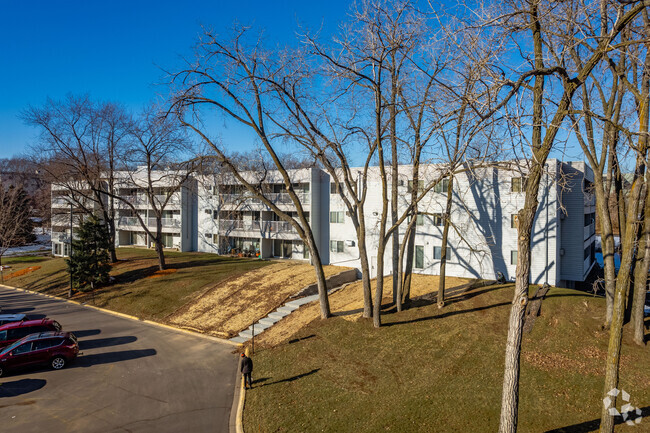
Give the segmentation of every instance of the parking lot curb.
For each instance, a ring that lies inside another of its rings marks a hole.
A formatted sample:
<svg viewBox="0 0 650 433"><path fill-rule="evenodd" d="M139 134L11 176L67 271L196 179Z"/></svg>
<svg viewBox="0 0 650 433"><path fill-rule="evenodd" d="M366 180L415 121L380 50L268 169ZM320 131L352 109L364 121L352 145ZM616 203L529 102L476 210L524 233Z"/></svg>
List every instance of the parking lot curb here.
<svg viewBox="0 0 650 433"><path fill-rule="evenodd" d="M0 284L0 287L8 289L30 293L62 301L84 307L93 309L102 312L123 318L141 322L151 325L167 329L210 340L221 343L225 343L234 347L240 347L241 344L224 339L172 326L126 314L90 305L76 301L26 289Z"/></svg>

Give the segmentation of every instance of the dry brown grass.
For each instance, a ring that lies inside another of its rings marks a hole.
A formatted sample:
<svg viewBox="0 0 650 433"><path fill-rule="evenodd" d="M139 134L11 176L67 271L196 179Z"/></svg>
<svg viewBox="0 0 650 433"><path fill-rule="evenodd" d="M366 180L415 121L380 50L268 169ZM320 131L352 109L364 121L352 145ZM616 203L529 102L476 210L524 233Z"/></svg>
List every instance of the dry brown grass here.
<svg viewBox="0 0 650 433"><path fill-rule="evenodd" d="M233 336L272 311L283 303L292 295L309 285L315 283L315 275L313 267L308 264L286 261L282 261L263 268L248 272L244 275L222 282L204 293L201 297L174 313L168 318L168 322L177 326L195 329L214 335L223 336ZM349 269L344 267L332 266L324 266L326 278Z"/></svg>
<svg viewBox="0 0 650 433"><path fill-rule="evenodd" d="M319 303L313 302L302 307L261 334L256 337L256 344L272 347L286 341L307 324L320 317ZM346 320L355 321L361 317L363 309L363 289L361 281L357 281L334 293L329 297L330 307L333 314L341 316ZM411 298L438 291L439 276L423 275L413 275L411 293ZM455 277L446 277L446 289L451 289L455 287L469 283L471 279ZM384 303L392 302L392 286L388 290L384 290ZM376 288L376 280L371 280L373 295Z"/></svg>

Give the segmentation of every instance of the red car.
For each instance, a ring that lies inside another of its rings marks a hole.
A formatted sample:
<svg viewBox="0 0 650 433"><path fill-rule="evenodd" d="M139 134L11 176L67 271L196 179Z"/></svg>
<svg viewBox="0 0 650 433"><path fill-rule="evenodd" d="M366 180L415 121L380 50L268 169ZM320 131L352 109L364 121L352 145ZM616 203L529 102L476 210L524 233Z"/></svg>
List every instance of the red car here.
<svg viewBox="0 0 650 433"><path fill-rule="evenodd" d="M30 334L51 331L61 331L61 325L54 320L46 318L44 319L23 321L10 323L0 326L0 348L7 346Z"/></svg>
<svg viewBox="0 0 650 433"><path fill-rule="evenodd" d="M68 363L75 359L79 352L77 338L71 332L42 332L27 336L0 351L0 376L6 375L8 371L16 370L28 367L48 365L55 370L61 369Z"/></svg>

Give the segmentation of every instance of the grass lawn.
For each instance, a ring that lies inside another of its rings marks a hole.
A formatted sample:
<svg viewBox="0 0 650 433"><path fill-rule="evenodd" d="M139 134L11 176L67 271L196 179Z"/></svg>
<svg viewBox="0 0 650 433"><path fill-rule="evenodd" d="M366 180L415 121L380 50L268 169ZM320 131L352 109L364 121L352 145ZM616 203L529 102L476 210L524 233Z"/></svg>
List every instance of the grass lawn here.
<svg viewBox="0 0 650 433"><path fill-rule="evenodd" d="M376 331L368 319L346 320L342 317L313 321L283 343L271 348L257 350L253 356L255 388L246 394L244 425L247 432L485 432L498 430L507 321L513 292L513 285L478 287L451 301L442 309L424 302L407 311L383 315L385 326ZM605 308L604 300L575 290L553 288L544 302L532 332L524 335L520 387L519 432L543 432L555 430L570 432L596 431L602 403L601 399L608 334L599 329ZM631 393L631 403L643 409L645 418L638 427L617 426L617 431L650 432L650 348L636 347L626 335L622 353L620 387Z"/></svg>
<svg viewBox="0 0 650 433"><path fill-rule="evenodd" d="M191 253L165 252L166 262L170 271L157 275L157 257L154 250L121 248L116 251L120 261L114 265L110 275L115 278L114 283L98 289L92 295L80 293L75 295L75 300L143 318L161 321L185 304L220 282L243 274L248 271L269 265L271 262L254 259L232 258L203 253ZM63 258L30 257L17 257L3 260L3 264L10 265L11 269L5 271L5 284L58 296L66 296L69 285L69 278ZM24 275L10 277L11 274L20 274L25 271Z"/></svg>

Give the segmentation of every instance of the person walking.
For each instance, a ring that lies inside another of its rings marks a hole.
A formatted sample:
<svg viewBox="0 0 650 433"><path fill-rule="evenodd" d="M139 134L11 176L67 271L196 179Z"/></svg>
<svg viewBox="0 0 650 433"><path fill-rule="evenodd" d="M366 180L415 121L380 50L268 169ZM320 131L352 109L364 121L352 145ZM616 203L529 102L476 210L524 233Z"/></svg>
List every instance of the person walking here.
<svg viewBox="0 0 650 433"><path fill-rule="evenodd" d="M252 380L253 362L251 358L242 353L241 358L240 370L244 377L244 381L245 389L252 388Z"/></svg>

